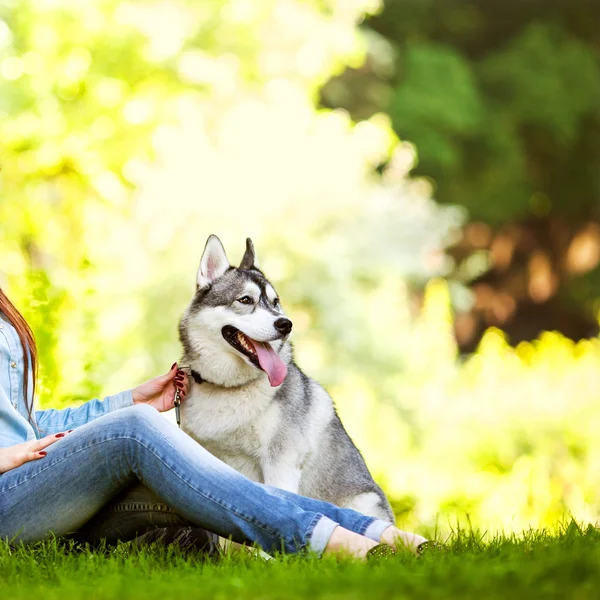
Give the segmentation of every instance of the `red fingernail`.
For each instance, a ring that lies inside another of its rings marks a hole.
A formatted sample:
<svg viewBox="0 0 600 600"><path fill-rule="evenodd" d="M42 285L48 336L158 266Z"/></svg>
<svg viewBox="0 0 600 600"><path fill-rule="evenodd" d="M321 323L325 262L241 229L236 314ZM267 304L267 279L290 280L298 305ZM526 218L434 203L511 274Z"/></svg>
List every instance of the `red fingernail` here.
<svg viewBox="0 0 600 600"><path fill-rule="evenodd" d="M61 438L65 436L65 433L58 433L60 434L56 434L55 437L57 438Z"/></svg>
<svg viewBox="0 0 600 600"><path fill-rule="evenodd" d="M177 362L175 362L175 364L174 362L172 366L171 367L171 371L177 364Z"/></svg>
<svg viewBox="0 0 600 600"><path fill-rule="evenodd" d="M48 453L44 451L40 451L39 454L41 456L46 456L47 454Z"/></svg>
<svg viewBox="0 0 600 600"><path fill-rule="evenodd" d="M68 430L67 433L70 433L75 430L72 429L70 430Z"/></svg>

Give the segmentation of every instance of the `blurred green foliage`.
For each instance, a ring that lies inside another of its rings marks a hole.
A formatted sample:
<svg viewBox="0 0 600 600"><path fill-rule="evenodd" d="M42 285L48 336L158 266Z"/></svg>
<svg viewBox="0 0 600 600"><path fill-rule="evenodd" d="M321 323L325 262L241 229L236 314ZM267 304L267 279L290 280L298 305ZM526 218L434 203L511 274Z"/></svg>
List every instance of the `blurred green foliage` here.
<svg viewBox="0 0 600 600"><path fill-rule="evenodd" d="M387 489L397 501L396 507L408 526L436 522L443 529L472 522L493 531L514 531L557 524L567 514L595 524L599 508L597 484L600 473L600 448L594 432L600 425L598 407L598 372L600 364L600 340L583 340L576 343L555 332L547 332L537 340L511 347L500 330L491 329L485 334L476 354L458 362L445 282L433 281L428 287L424 310L408 331L412 352L401 375L392 376L394 402L382 406L373 389L373 382L355 374L335 396L339 398L354 398L355 406L341 405L341 414L372 465L377 465L377 473ZM367 429L360 425L366 421L375 424Z"/></svg>
<svg viewBox="0 0 600 600"><path fill-rule="evenodd" d="M537 22L525 27L504 45L477 61L470 60L454 47L437 42L409 41L402 52L401 82L395 91L390 108L396 130L404 137L416 143L419 150L419 171L432 177L437 181L438 199L458 201L466 206L472 219L482 219L495 225L517 218L537 216L529 200L534 192L542 192L550 196L553 211L577 219L597 206L597 183L588 177L578 185L588 185L587 193L573 194L571 177L563 169L581 159L591 168L596 163L599 155L579 150L578 146L589 136L600 133L600 63L596 49L564 31L553 23ZM536 172L527 160L537 157L540 168L545 171L545 153L550 153L560 173ZM560 188L555 181L562 177ZM585 132L591 126L594 132Z"/></svg>
<svg viewBox="0 0 600 600"><path fill-rule="evenodd" d="M584 0L556 3L550 9L540 0L524 3L490 3L483 0L436 2L432 0L392 0L364 25L370 41L368 61L360 70L347 73L324 88L323 97L327 104L347 106L353 115L363 118L383 109L389 109L398 135L415 143L420 153L417 172L431 177L436 183L438 200L466 205L472 219L481 219L497 225L518 217L537 216L528 199L538 190L549 196L553 210L577 220L597 206L598 182L592 175L598 160L598 140L600 133L600 63L595 26L600 14L598 4Z"/></svg>
<svg viewBox="0 0 600 600"><path fill-rule="evenodd" d="M474 291L477 297L468 339L461 339L461 347L470 351L488 325L506 328L514 342L534 337L543 329L557 329L576 339L597 333L600 287L600 236L598 232L600 185L600 55L596 24L600 18L600 4L589 0L549 3L539 0L524 2L490 2L486 0L388 0L380 13L371 17L362 25L368 45L366 63L331 80L321 91L325 106L343 106L358 120L386 110L391 116L396 134L417 146L419 158L415 173L433 180L437 201L465 206L480 235L468 236L454 253L456 270L465 281L481 281L487 288ZM487 264L485 276L467 262L475 250ZM545 281L544 295L528 288L528 277ZM496 316L507 294L515 307L500 319ZM529 262L536 253L543 261Z"/></svg>
<svg viewBox="0 0 600 600"><path fill-rule="evenodd" d="M399 141L392 126L412 127L419 140L420 166L436 163L436 178L461 169L465 140L480 137L482 123L494 133L488 151L474 150L485 164L479 182L466 177L463 186L484 185L509 204L525 176L490 158L497 155L517 165L523 160L515 137L525 121L541 118L529 105L541 90L517 83L536 67L536 55L556 39L567 46L566 57L539 68L567 70L574 86L597 77L583 47L549 27L532 28L486 67L487 84L506 95L498 114L480 90L479 75L459 52L418 39L410 40L405 53L408 84L394 88L388 115L381 112L353 121L344 110L316 108L315 99L329 77L370 60L369 39L360 34L359 23L379 6L366 0L320 1L117 2L113 0L0 3L0 148L2 167L0 213L1 285L26 315L36 332L41 356L40 403L57 406L125 388L167 369L178 356L176 322L193 292L197 265L208 234L220 234L234 264L241 257L245 235L254 237L260 263L278 289L294 325L298 364L330 389L346 425L408 525L447 525L466 518L487 529L553 524L567 510L580 520L593 520L600 504L596 495L600 447L591 433L600 425L595 405L600 358L597 340L575 344L556 334L546 334L538 341L510 349L499 330L489 331L475 356L461 361L453 335L451 304L467 303L468 293L452 274L452 263L445 250L458 239L465 212L455 206L433 202L430 181L409 175L416 156L412 145ZM573 92L568 113L558 101L543 108L567 153L582 116L594 110L589 87ZM425 304L420 310L409 284L426 285ZM509 170L507 181L494 183L494 171ZM530 61L512 58L510 52L529 53ZM582 71L574 73L569 61L579 61ZM511 59L518 63L517 78L512 78ZM481 208L491 218L494 203Z"/></svg>

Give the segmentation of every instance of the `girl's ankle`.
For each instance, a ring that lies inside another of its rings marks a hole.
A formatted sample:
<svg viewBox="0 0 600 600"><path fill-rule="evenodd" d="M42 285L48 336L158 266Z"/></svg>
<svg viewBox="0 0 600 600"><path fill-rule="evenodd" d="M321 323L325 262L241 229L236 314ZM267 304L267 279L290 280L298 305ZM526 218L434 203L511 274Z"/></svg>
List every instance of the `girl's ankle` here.
<svg viewBox="0 0 600 600"><path fill-rule="evenodd" d="M373 547L377 545L375 541L348 530L340 526L334 529L327 545L322 555L348 556L361 559L365 558L368 551Z"/></svg>

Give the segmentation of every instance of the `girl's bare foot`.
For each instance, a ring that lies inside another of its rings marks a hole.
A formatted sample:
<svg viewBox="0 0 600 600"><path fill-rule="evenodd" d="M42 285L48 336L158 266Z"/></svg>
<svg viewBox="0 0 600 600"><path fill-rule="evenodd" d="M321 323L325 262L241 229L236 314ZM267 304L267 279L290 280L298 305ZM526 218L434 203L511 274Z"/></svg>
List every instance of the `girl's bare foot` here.
<svg viewBox="0 0 600 600"><path fill-rule="evenodd" d="M405 548L417 555L417 547L422 543L427 541L427 539L416 534L406 532L399 529L394 526L391 526L384 530L380 538L380 542L398 549Z"/></svg>
<svg viewBox="0 0 600 600"><path fill-rule="evenodd" d="M364 560L368 551L372 548L377 545L377 542L341 527L342 526L336 526L322 555L329 555L348 556Z"/></svg>

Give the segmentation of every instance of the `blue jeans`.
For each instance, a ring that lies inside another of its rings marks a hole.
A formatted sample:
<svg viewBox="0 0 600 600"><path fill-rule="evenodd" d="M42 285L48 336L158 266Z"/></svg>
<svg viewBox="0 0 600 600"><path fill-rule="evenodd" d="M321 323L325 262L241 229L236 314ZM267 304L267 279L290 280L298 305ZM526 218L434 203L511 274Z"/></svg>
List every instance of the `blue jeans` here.
<svg viewBox="0 0 600 600"><path fill-rule="evenodd" d="M240 543L254 542L268 552L282 551L292 553L307 549L321 555L337 525L378 541L381 534L390 524L351 510L268 486L252 482L222 462L165 419L151 406L137 405L110 413L87 424L47 448L47 456L0 475L0 538L27 543L43 539L51 532L60 536L77 531L118 494L139 481L187 521Z"/></svg>

